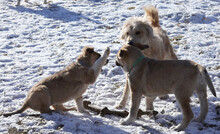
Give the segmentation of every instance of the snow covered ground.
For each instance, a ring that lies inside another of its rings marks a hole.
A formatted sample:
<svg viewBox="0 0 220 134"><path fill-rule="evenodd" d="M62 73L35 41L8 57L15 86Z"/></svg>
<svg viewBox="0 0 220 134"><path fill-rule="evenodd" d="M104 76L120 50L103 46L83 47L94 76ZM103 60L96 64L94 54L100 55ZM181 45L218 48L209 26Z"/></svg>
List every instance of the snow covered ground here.
<svg viewBox="0 0 220 134"><path fill-rule="evenodd" d="M218 98L215 98L208 89L209 112L204 123L191 122L185 131L179 132L188 134L209 133L219 133L220 129L220 22L220 4L219 0L180 0L176 1L172 0L110 0L51 0L49 5L44 5L42 0L29 0L29 4L21 0L21 6L16 7L17 0L0 0L0 107L0 113L3 113L16 110L21 106L30 88L41 79L54 73L62 69L74 61L79 54L84 45L94 46L101 54L108 45L111 49L110 60L109 64L103 67L103 71L95 84L90 86L84 96L85 99L100 107L108 107L112 109L119 103L122 95L125 82L125 76L122 70L115 65L116 54L121 46L122 42L119 38L120 30L123 23L126 19L132 16L140 16L144 14L142 7L150 4L156 6L159 10L161 26L168 32L171 41L176 53L180 59L188 59L193 60L205 66L211 77L217 93ZM120 125L121 118L116 116L108 116L102 117L93 113L92 116L80 114L74 111L49 114L43 114L42 117L24 116L26 115L39 113L32 110L28 110L21 114L14 115L6 118L0 115L0 133L73 133L110 134L139 133L177 133L171 128L180 123L182 119L182 115L174 96L172 94L168 100L162 100L156 99L155 103L155 108L159 113L156 117L152 118L144 116L133 124L128 126ZM199 105L197 96L192 96L191 106L196 117L199 113ZM67 106L75 106L75 101L71 101L64 104ZM142 99L141 109L145 109L144 101ZM128 109L129 105L125 107Z"/></svg>

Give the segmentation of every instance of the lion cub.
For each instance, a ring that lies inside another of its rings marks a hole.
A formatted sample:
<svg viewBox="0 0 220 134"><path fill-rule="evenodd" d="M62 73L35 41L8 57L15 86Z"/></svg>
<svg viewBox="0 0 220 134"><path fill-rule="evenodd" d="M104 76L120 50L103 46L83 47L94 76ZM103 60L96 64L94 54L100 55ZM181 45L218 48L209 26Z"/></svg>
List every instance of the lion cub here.
<svg viewBox="0 0 220 134"><path fill-rule="evenodd" d="M94 51L94 48L90 47L84 47L81 55L77 58L77 62L73 63L62 70L42 80L35 85L30 90L22 107L18 110L14 112L2 115L7 116L11 116L9 115L20 113L24 111L28 108L38 111L41 113L49 113L53 111L50 108L51 105L55 110L67 111L72 110L76 110L76 108L65 108L62 104L73 99L75 99L78 111L82 113L83 112L89 113L85 109L83 105L83 100L82 95L86 90L90 84L93 84L96 80L100 72L103 65L106 64L109 54L111 49L107 48L102 56L98 53Z"/></svg>
<svg viewBox="0 0 220 134"><path fill-rule="evenodd" d="M175 129L178 131L184 130L188 125L194 116L190 106L190 97L195 90L198 96L201 108L199 117L195 119L195 121L202 122L206 117L208 110L207 93L206 86L208 86L214 96L216 96L216 93L212 83L209 75L204 67L192 61L186 60L167 60L159 61L144 57L141 51L137 48L129 45L125 45L118 51L117 56L116 65L121 66L126 73L127 73L128 83L131 93L131 100L132 102L130 107L129 116L121 124L129 124L135 121L139 107L142 95L145 95L148 99L148 105L153 105L152 103L156 96L159 96L169 94L174 94L180 106L181 110L183 114L183 119L180 125Z"/></svg>

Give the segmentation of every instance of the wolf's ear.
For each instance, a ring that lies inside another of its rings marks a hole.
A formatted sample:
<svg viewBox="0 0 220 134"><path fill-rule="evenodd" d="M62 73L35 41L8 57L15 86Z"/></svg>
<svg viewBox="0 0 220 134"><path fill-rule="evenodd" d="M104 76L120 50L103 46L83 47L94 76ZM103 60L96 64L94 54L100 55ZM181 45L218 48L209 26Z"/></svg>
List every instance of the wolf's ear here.
<svg viewBox="0 0 220 134"><path fill-rule="evenodd" d="M126 55L127 51L122 49L121 48L119 55L119 57L124 57Z"/></svg>

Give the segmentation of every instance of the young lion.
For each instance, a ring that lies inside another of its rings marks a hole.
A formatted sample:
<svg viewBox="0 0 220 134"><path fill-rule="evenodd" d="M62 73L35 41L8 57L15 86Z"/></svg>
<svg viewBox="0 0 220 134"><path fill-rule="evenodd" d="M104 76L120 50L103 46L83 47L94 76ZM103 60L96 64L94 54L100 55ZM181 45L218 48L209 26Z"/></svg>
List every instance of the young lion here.
<svg viewBox="0 0 220 134"><path fill-rule="evenodd" d="M131 99L132 101L128 117L121 124L129 124L135 121L139 107L142 95L154 98L158 96L169 94L174 94L176 98L179 103L181 110L183 114L183 118L182 123L175 129L178 131L185 129L188 125L194 116L190 106L190 97L195 90L199 98L201 108L199 117L195 119L195 121L202 122L206 117L208 110L207 93L206 86L208 86L214 96L216 96L215 90L208 73L204 67L192 61L186 60L165 60L159 61L145 57L139 49L132 46L126 45L120 49L117 55L116 65L121 66L127 74L128 82L131 93Z"/></svg>
<svg viewBox="0 0 220 134"><path fill-rule="evenodd" d="M96 80L100 72L102 67L107 61L110 51L108 47L102 56L98 53L94 51L94 48L90 47L84 47L81 55L77 58L77 62L73 63L62 70L42 80L32 87L29 92L23 105L20 109L16 111L11 113L3 114L5 117L10 116L14 114L20 113L24 111L28 108L38 111L41 113L49 113L53 111L50 108L51 105L55 110L67 111L72 110L76 110L76 108L64 108L63 103L73 99L75 99L78 111L82 113L89 113L85 109L83 105L83 100L82 95L86 90L90 84L93 84Z"/></svg>

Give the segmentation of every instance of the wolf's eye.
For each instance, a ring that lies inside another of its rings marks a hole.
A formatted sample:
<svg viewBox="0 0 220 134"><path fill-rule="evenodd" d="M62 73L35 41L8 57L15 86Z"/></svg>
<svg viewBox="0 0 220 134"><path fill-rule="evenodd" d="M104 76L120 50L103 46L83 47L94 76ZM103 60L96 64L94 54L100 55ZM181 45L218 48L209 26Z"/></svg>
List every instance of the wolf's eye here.
<svg viewBox="0 0 220 134"><path fill-rule="evenodd" d="M142 32L138 31L134 34L137 35L138 35Z"/></svg>

